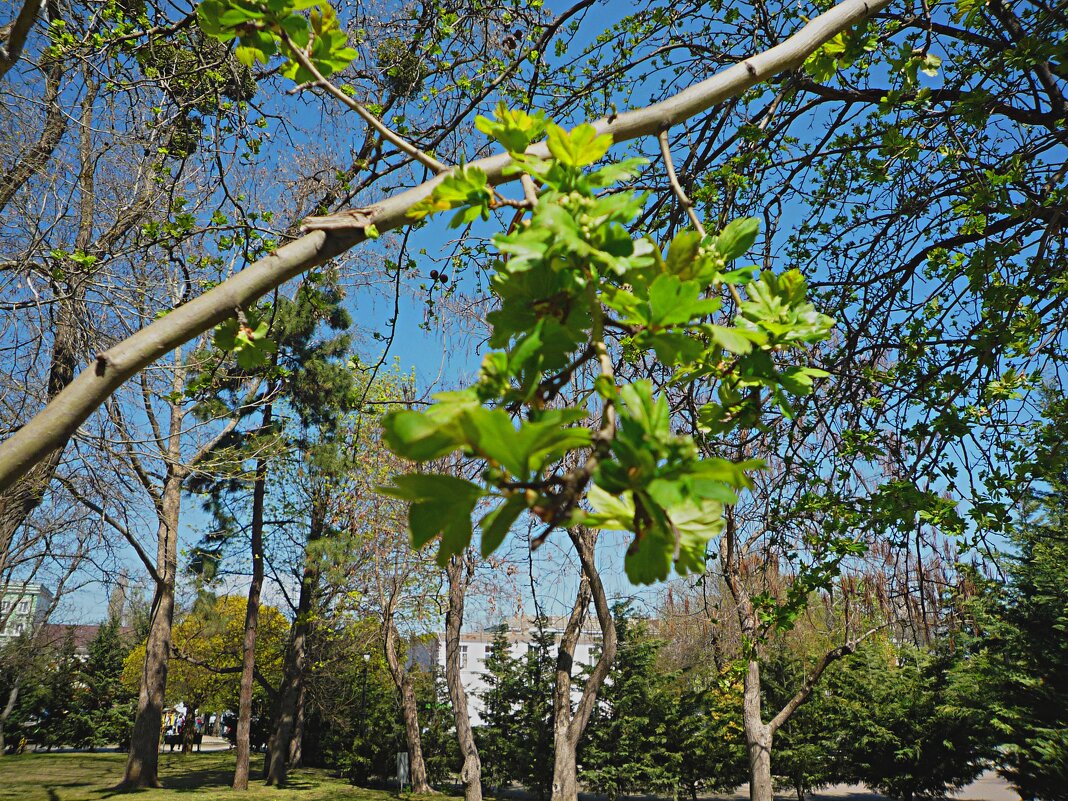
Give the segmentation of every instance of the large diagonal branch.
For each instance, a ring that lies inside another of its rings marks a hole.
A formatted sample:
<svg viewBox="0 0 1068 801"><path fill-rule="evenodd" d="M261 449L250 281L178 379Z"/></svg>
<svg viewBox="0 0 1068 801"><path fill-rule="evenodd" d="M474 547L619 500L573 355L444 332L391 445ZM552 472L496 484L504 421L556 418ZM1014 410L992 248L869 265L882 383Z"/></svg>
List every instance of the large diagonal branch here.
<svg viewBox="0 0 1068 801"><path fill-rule="evenodd" d="M0 77L3 77L21 56L24 45L34 22L43 5L43 0L24 0L22 7L14 21L0 30L0 33L7 33L0 41Z"/></svg>
<svg viewBox="0 0 1068 801"><path fill-rule="evenodd" d="M381 233L411 223L408 214L413 205L430 194L447 173L384 200L354 216L351 223L313 231L251 265L218 286L182 306L103 353L34 418L0 446L0 490L7 488L48 452L65 442L101 403L131 376L178 346L218 324L292 278L347 251L367 238L365 230L372 223ZM780 73L799 68L810 54L829 39L890 4L890 0L844 0L777 46L739 62L661 102L594 122L599 133L611 134L616 143L654 134L703 112ZM486 172L491 183L497 185L517 178L503 173L511 160L505 153L470 163ZM549 157L545 143L531 146L530 154Z"/></svg>

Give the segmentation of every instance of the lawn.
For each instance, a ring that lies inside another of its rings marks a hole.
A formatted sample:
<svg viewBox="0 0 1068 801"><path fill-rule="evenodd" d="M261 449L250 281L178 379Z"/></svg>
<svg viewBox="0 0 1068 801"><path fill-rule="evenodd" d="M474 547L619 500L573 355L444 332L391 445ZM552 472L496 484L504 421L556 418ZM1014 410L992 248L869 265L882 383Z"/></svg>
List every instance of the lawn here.
<svg viewBox="0 0 1068 801"><path fill-rule="evenodd" d="M114 788L122 778L126 755L113 753L26 754L0 757L0 801L102 801L106 799L129 797L144 801L206 801L228 797L235 799L293 801L395 801L395 794L357 788L320 770L304 769L294 771L284 790L267 787L260 781L251 781L248 793L235 793L230 789L235 756L229 752L185 754L160 754L160 779L165 789L118 793ZM262 756L253 756L252 775L257 777L262 767Z"/></svg>

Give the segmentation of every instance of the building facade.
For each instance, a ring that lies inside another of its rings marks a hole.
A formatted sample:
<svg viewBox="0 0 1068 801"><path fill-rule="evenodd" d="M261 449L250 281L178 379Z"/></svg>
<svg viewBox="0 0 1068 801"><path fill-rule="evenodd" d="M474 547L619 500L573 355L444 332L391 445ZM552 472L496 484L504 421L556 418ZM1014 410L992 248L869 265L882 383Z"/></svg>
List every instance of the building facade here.
<svg viewBox="0 0 1068 801"><path fill-rule="evenodd" d="M482 631L461 633L459 655L461 680L467 695L469 715L473 726L481 725L484 706L481 696L488 690L486 661L494 639L496 629L487 629ZM533 618L513 618L503 622L507 629L506 636L510 644L510 652L513 657L520 658L535 646L537 628ZM588 619L575 647L573 675L577 675L582 666L591 666L599 654L600 632L595 620L591 629ZM435 666L444 672L446 663L445 644L445 634L437 634L432 637L424 655L416 656L414 661ZM546 632L552 634L558 647L567 618L550 618L545 625Z"/></svg>
<svg viewBox="0 0 1068 801"><path fill-rule="evenodd" d="M11 583L0 586L0 645L25 633L32 632L38 623L42 621L52 600L52 594L40 584L32 583Z"/></svg>

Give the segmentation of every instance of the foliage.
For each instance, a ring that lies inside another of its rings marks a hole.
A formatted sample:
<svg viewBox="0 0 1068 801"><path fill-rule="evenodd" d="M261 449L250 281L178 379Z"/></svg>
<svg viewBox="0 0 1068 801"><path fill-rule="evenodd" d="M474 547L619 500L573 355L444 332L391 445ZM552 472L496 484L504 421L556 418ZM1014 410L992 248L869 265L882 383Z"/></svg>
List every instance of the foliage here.
<svg viewBox="0 0 1068 801"><path fill-rule="evenodd" d="M547 797L551 788L554 753L552 718L552 695L556 664L554 635L546 630L546 620L537 619L526 652L518 656L512 655L512 644L503 625L496 631L485 662L487 673L483 676L487 686L481 697L484 707L483 724L475 730L480 757L484 763L484 779L493 787L502 788L517 781L541 798Z"/></svg>
<svg viewBox="0 0 1068 801"><path fill-rule="evenodd" d="M1064 506L1066 483L1060 455L1046 463L1050 471L1049 489L1030 498L1028 513L1010 533L1016 552L1007 558L1008 583L1004 586L988 581L980 581L981 594L968 608L974 624L975 641L970 676L977 692L971 697L978 713L989 719L999 746L1001 773L1013 783L1023 797L1061 801L1068 798L1068 518Z"/></svg>
<svg viewBox="0 0 1068 801"><path fill-rule="evenodd" d="M516 166L543 188L536 202L527 201L523 223L493 238L498 251L490 283L500 307L487 316L492 330L478 383L462 391L439 394L430 410L393 412L384 419L387 443L402 457L424 463L458 451L485 464L480 484L445 474L423 473L398 476L387 492L411 504L409 520L413 541L418 547L440 537L439 562L464 549L473 537L472 514L486 499L500 502L480 519L483 554L494 552L519 514L529 510L548 526L581 524L634 532L624 565L631 580L642 584L666 578L673 565L681 574L702 571L707 541L722 528L722 504L735 502L737 490L751 485L744 471L762 466L759 461L699 457L694 437L673 433L667 399L646 379L617 384L607 346L614 341L630 360L651 360L673 371L673 385L715 387L719 397L697 409L702 431L717 435L758 424L766 399L789 411L789 395L807 395L820 371L788 361L793 352L828 336L832 321L809 305L801 273L728 269L754 243L757 221L737 220L712 237L688 229L675 236L665 257L650 237L633 238L628 230L648 199L635 191L597 192L632 175L641 163L630 161L588 169L606 153L612 141L585 124L569 132L537 116L519 115L500 107L497 120L479 122L507 148L518 148L545 129L552 158L544 159L509 150ZM459 208L454 225L485 216L499 202L484 173L465 167L443 180L415 215ZM574 380L580 381L577 398L561 398L561 390ZM589 423L594 402L601 404L601 423ZM722 307L729 288L738 300L733 310ZM588 361L598 364L598 375L589 378L582 368ZM593 512L578 506L587 495Z"/></svg>
<svg viewBox="0 0 1068 801"><path fill-rule="evenodd" d="M249 68L257 62L264 64L281 49L287 60L282 73L299 83L315 81L318 77L302 61L307 60L321 76L327 77L346 68L358 54L347 45L347 36L340 28L336 13L329 4L320 0L301 0L261 2L254 0L204 0L197 7L198 20L203 32L223 42L238 40L235 56ZM299 13L308 9L314 9L308 18Z"/></svg>
<svg viewBox="0 0 1068 801"><path fill-rule="evenodd" d="M513 657L507 626L503 624L496 628L484 663L487 671L483 674L484 689L480 696L483 724L475 730L476 741L482 763L482 776L485 783L494 788L505 788L514 778L520 757L520 744L516 722L515 711L522 684L519 659Z"/></svg>
<svg viewBox="0 0 1068 801"><path fill-rule="evenodd" d="M134 695L123 685L122 678L125 659L131 648L122 635L119 620L114 619L101 625L88 647L87 659L81 667L77 680L81 700L73 722L70 746L96 748L117 743L121 745L128 741L134 710Z"/></svg>
<svg viewBox="0 0 1068 801"><path fill-rule="evenodd" d="M182 701L194 708L223 710L237 708L241 665L243 657L243 637L247 600L241 597L204 594L189 612L176 623L173 629L172 643L175 654L169 666L168 699L173 704ZM288 622L276 608L264 604L261 608L256 645L256 670L275 688L280 682L284 649L289 629ZM139 686L146 646L142 643L133 648L123 664L123 683L132 690ZM259 698L259 706L265 706L265 691L257 684L254 695Z"/></svg>
<svg viewBox="0 0 1068 801"><path fill-rule="evenodd" d="M677 711L672 730L668 732L670 751L681 755L678 774L679 792L696 799L699 791L730 792L749 778L742 724L742 681L740 673L733 664L717 669L711 665L692 666L688 673L677 677L674 704Z"/></svg>
<svg viewBox="0 0 1068 801"><path fill-rule="evenodd" d="M589 790L616 799L624 795L645 794L674 795L679 786L682 763L689 755L671 746L677 745L672 736L685 712L681 708L682 699L674 691L670 677L660 671L657 658L662 643L651 636L646 623L636 617L628 605L619 604L613 610L618 641L617 654L606 682L599 693L597 708L591 719L579 759L583 767L580 779Z"/></svg>
<svg viewBox="0 0 1068 801"><path fill-rule="evenodd" d="M961 686L953 681L953 672L961 653L951 651L945 644L929 649L881 640L867 643L852 658L837 663L826 678L828 698L823 707L825 713L816 724L826 728L822 740L835 742L834 752L840 760L837 776L863 783L894 798L906 801L925 795L941 795L973 780L984 768L991 754L986 738L986 722L960 693Z"/></svg>
<svg viewBox="0 0 1068 801"><path fill-rule="evenodd" d="M12 682L18 680L19 692L16 705L5 724L7 737L17 739L21 736L43 748L67 747L92 749L125 741L133 715L132 702L134 696L122 683L123 660L129 650L116 620L101 625L88 645L85 660L76 652L73 628L66 629L57 641L32 643L29 639L8 643L0 659L0 688L6 701Z"/></svg>

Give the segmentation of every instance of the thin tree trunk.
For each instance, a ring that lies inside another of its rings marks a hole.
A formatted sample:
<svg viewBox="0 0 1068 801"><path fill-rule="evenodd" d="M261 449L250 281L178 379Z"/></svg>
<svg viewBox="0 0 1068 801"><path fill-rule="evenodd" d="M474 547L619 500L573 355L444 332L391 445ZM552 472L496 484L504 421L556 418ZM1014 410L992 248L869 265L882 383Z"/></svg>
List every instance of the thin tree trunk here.
<svg viewBox="0 0 1068 801"><path fill-rule="evenodd" d="M0 757L6 753L6 742L5 738L6 724L16 704L20 689L20 684L18 679L12 686L8 693L8 697L3 710L0 714Z"/></svg>
<svg viewBox="0 0 1068 801"><path fill-rule="evenodd" d="M417 703L411 676L401 663L398 652L399 633L393 623L393 606L388 606L385 614L383 639L385 656L388 668L400 695L400 700L408 747L410 772L413 794L428 794L434 792L429 784L421 747L421 733L418 715Z"/></svg>
<svg viewBox="0 0 1068 801"><path fill-rule="evenodd" d="M292 628L292 634L286 651L282 686L280 690L274 730L269 740L265 764L265 776L268 785L284 785L287 776L294 735L298 728L297 722L301 714L301 704L306 656L307 640L311 626L311 615L315 593L319 583L320 572L318 558L314 546L321 536L323 527L318 511L313 511L305 557L305 564L296 613Z"/></svg>
<svg viewBox="0 0 1068 801"><path fill-rule="evenodd" d="M257 460L254 488L250 537L251 541L252 575L249 588L243 637L243 659L239 693L239 705L236 736L236 762L232 788L236 790L247 790L249 778L251 723L255 665L255 647L257 638L261 591L264 576L263 551L264 506L267 471L267 460L263 456ZM263 429L267 429L271 425L272 407L268 403L262 414Z"/></svg>
<svg viewBox="0 0 1068 801"><path fill-rule="evenodd" d="M554 764L552 786L552 801L578 801L577 756L578 746L596 702L597 694L607 676L616 653L617 642L615 625L595 560L596 531L580 527L569 530L569 536L579 556L582 568L582 578L575 602L561 641L558 657L553 699L554 743ZM602 636L600 655L584 686L579 702L572 711L571 698L571 680L576 646L581 634L583 621L592 599Z"/></svg>
<svg viewBox="0 0 1068 801"><path fill-rule="evenodd" d="M481 764L470 721L467 695L461 679L460 652L460 639L463 623L465 596L474 572L474 562L468 554L451 557L447 569L449 591L445 630L446 664L446 680L453 709L458 742L463 759L461 778L464 788L465 801L482 801L481 776Z"/></svg>
<svg viewBox="0 0 1068 801"><path fill-rule="evenodd" d="M184 726L182 733L182 754L188 754L192 753L196 738L196 722L197 712L200 708L200 701L189 701L187 704L187 709Z"/></svg>
<svg viewBox="0 0 1068 801"><path fill-rule="evenodd" d="M181 482L173 474L168 480L164 491L158 537L158 557L160 581L156 585L139 694L137 711L131 737L130 749L122 787L130 789L160 786L158 778L158 754L170 651L174 604L174 578L177 559L177 530L180 508Z"/></svg>

